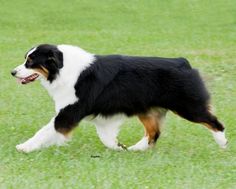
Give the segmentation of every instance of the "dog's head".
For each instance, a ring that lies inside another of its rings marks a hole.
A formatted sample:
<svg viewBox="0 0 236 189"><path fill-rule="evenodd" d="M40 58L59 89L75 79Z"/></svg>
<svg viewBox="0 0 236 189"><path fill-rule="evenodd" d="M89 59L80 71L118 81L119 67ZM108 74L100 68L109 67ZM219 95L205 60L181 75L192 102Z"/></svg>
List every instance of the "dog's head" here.
<svg viewBox="0 0 236 189"><path fill-rule="evenodd" d="M25 58L25 62L14 69L12 70L11 74L15 77L17 78L20 83L25 84L32 82L40 78L47 80L52 83L55 78L56 78L59 71L63 66L63 56L62 52L58 50L57 46L45 44L43 44L29 50L26 54Z"/></svg>

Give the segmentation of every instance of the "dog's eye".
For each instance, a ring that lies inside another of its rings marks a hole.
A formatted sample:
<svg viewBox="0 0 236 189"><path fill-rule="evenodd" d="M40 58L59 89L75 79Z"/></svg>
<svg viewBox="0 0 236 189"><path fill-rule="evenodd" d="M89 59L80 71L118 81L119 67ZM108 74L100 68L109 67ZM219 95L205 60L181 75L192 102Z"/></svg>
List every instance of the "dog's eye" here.
<svg viewBox="0 0 236 189"><path fill-rule="evenodd" d="M32 59L31 58L27 58L27 60L25 64L26 68L32 67L33 63Z"/></svg>

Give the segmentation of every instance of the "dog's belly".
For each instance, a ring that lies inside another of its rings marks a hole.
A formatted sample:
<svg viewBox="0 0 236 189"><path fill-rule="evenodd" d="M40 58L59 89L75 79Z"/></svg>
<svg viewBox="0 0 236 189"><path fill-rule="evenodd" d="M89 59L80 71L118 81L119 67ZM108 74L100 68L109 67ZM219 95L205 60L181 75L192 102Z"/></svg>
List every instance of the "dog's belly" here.
<svg viewBox="0 0 236 189"><path fill-rule="evenodd" d="M107 117L100 115L96 115L98 116L91 115L87 116L82 120L90 123L91 123L95 125L101 125L105 124L104 125L110 122L111 123L119 120L123 122L126 118L127 120L127 116L124 114L114 114L116 115L106 116Z"/></svg>

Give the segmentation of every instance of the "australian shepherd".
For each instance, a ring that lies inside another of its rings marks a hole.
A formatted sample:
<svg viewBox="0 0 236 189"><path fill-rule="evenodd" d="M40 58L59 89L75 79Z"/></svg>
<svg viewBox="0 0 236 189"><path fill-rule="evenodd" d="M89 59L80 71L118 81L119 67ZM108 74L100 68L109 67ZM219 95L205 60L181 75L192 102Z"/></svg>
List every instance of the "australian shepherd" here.
<svg viewBox="0 0 236 189"><path fill-rule="evenodd" d="M90 121L94 123L99 137L104 145L110 148L118 150L126 149L131 150L145 150L153 146L159 137L162 123L167 111L171 111L189 121L202 124L208 128L212 133L215 140L221 148L226 148L227 141L224 132L224 127L218 120L209 110L209 94L197 70L192 68L189 63L185 58L171 58L149 57L114 55L98 55L92 54L78 47L69 45L55 45L43 44L33 48L26 53L24 63L12 70L11 74L22 84L26 84L31 83L36 80L40 80L42 84L46 89L55 102L55 116L31 138L25 142L16 146L18 151L29 152L53 145L63 145L70 137L70 133L78 124L82 120ZM137 116L145 128L145 133L143 138L134 145L127 148L116 140L120 126L125 119L125 117Z"/></svg>

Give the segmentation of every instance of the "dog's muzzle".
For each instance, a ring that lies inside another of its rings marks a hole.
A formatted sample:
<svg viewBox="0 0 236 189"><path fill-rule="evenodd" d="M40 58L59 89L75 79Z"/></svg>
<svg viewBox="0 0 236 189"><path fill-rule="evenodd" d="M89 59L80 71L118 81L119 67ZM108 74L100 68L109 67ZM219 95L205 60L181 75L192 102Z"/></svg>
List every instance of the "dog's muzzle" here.
<svg viewBox="0 0 236 189"><path fill-rule="evenodd" d="M39 77L39 74L35 73L32 74L26 77L18 77L17 75L17 71L16 70L12 70L11 73L12 76L16 77L18 82L22 84L26 84L34 81L35 80Z"/></svg>

